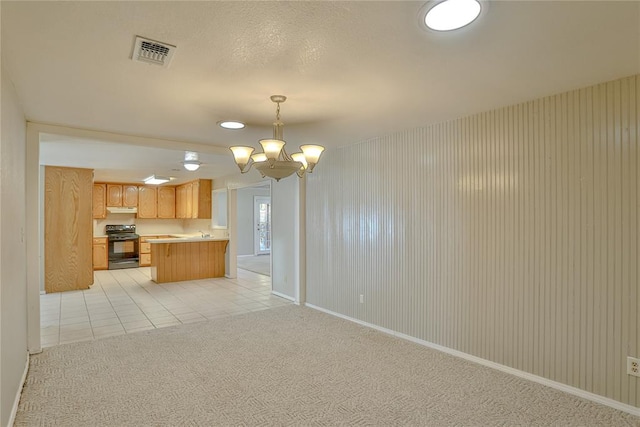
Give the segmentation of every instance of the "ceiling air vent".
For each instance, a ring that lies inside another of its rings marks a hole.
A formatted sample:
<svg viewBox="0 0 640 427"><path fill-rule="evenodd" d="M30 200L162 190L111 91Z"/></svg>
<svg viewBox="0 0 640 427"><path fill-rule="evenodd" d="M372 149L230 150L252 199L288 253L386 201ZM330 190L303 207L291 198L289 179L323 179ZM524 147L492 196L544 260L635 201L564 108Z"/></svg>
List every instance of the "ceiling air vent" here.
<svg viewBox="0 0 640 427"><path fill-rule="evenodd" d="M142 62L158 65L166 68L168 67L174 53L176 46L152 40L137 36L135 42L132 56L132 60Z"/></svg>

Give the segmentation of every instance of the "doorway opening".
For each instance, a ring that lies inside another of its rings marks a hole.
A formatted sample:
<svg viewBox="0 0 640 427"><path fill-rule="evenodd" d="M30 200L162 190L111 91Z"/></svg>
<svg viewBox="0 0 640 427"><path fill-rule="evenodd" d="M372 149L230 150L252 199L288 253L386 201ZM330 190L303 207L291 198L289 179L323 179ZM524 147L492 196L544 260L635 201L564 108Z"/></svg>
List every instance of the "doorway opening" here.
<svg viewBox="0 0 640 427"><path fill-rule="evenodd" d="M252 187L238 188L237 194L237 268L243 270L271 277L271 198L269 185L261 185Z"/></svg>

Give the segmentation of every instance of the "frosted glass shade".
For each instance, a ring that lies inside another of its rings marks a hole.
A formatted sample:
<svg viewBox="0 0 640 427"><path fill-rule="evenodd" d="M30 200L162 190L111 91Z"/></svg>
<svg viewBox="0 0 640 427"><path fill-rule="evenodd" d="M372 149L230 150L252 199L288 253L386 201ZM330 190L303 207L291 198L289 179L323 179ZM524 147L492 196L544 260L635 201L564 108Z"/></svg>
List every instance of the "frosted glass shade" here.
<svg viewBox="0 0 640 427"><path fill-rule="evenodd" d="M184 168L189 171L194 171L198 170L200 166L200 162L196 161L185 161L184 164Z"/></svg>
<svg viewBox="0 0 640 427"><path fill-rule="evenodd" d="M304 145L300 147L303 153L307 163L307 168L310 174L313 170L313 169L318 162L321 155L324 150L324 147L317 145Z"/></svg>
<svg viewBox="0 0 640 427"><path fill-rule="evenodd" d="M249 161L249 159L254 150L254 148L246 146L234 146L230 148L234 156L234 160L242 171Z"/></svg>
<svg viewBox="0 0 640 427"><path fill-rule="evenodd" d="M267 160L266 154L264 153L258 153L251 155L251 159L256 163L263 162Z"/></svg>
<svg viewBox="0 0 640 427"><path fill-rule="evenodd" d="M276 139L263 139L259 141L268 160L277 160L284 145L285 145L285 141L280 140Z"/></svg>
<svg viewBox="0 0 640 427"><path fill-rule="evenodd" d="M308 165L304 154L302 152L292 153L291 157L294 161L302 163L302 169L305 170L306 170Z"/></svg>

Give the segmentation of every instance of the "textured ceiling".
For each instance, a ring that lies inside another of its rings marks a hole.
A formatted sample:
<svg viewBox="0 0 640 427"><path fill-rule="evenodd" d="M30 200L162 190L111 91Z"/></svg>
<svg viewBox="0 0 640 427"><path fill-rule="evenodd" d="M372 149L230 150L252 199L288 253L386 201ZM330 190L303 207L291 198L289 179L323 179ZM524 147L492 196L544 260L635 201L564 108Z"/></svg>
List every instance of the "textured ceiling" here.
<svg viewBox="0 0 640 427"><path fill-rule="evenodd" d="M222 146L249 144L256 146L259 138L269 137L275 109L268 96L282 93L290 98L281 106L288 144L318 143L334 148L404 129L439 122L640 72L640 3L603 1L510 1L485 3L484 13L474 24L457 32L437 33L419 27L419 13L425 2L189 2L185 1L163 2L15 2L1 1L3 72L9 72L28 120L80 128ZM169 69L130 60L134 36L139 35L178 46ZM233 117L249 124L241 131L222 130L215 123Z"/></svg>

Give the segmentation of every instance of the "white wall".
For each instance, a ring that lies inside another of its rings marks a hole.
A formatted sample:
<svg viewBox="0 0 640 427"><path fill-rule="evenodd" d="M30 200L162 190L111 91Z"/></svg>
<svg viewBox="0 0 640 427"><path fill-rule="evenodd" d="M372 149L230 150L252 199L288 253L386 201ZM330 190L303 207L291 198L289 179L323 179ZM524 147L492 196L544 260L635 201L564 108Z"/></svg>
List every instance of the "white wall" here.
<svg viewBox="0 0 640 427"><path fill-rule="evenodd" d="M26 123L24 114L19 104L15 88L3 68L1 72L0 167L0 394L0 425L4 426L8 424L19 388L27 359L27 299L26 276L26 248L24 237L26 215L25 174L26 139Z"/></svg>
<svg viewBox="0 0 640 427"><path fill-rule="evenodd" d="M272 214L272 289L276 292L297 300L297 289L300 283L300 270L299 257L300 243L299 239L300 221L300 203L304 200L300 196L301 183L299 178L295 175L273 183L271 190Z"/></svg>
<svg viewBox="0 0 640 427"><path fill-rule="evenodd" d="M250 187L237 190L237 216L238 220L237 225L238 229L237 236L238 240L237 255L253 255L255 251L254 244L255 236L254 205L254 196L270 196L270 190L267 188L257 188Z"/></svg>
<svg viewBox="0 0 640 427"><path fill-rule="evenodd" d="M626 356L640 357L640 75L423 128L407 131L336 150L328 150L307 183L307 299L309 303L363 321L635 406L640 406L640 378L626 375Z"/></svg>

